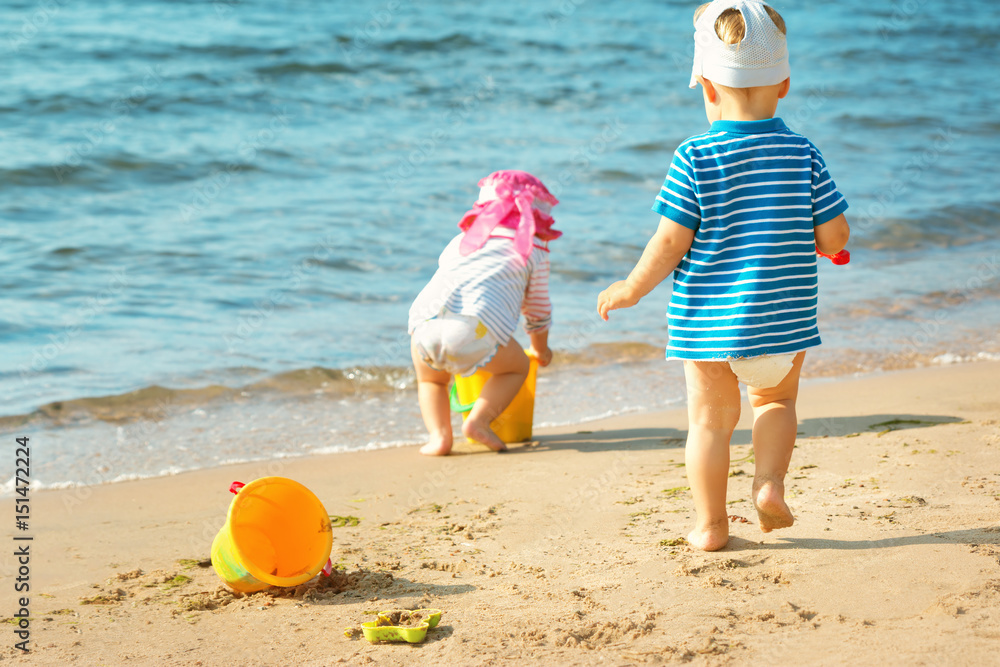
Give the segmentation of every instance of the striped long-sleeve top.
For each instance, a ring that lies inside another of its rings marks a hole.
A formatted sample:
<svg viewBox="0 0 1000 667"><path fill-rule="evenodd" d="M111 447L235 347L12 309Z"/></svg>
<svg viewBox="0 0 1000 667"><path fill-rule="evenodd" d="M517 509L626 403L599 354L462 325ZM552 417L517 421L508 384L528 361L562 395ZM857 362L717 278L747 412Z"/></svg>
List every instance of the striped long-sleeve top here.
<svg viewBox="0 0 1000 667"><path fill-rule="evenodd" d="M498 228L481 248L467 256L462 256L459 250L462 234L453 238L439 257L439 267L427 285L419 294L410 308L408 329L411 334L418 324L438 316L444 311L478 317L501 342L506 344L512 337L521 313L525 316L525 332L548 330L552 322L552 307L548 287L550 265L547 243L535 237L532 251L526 262L513 246L513 230Z"/></svg>
<svg viewBox="0 0 1000 667"><path fill-rule="evenodd" d="M692 247L676 268L668 313L669 341L667 359L721 360L797 352L821 344L817 323L818 278L814 228L839 216L848 206L828 172L823 157L808 139L790 131L780 118L759 121L716 121L707 133L690 138L678 148L653 210L695 232Z"/></svg>

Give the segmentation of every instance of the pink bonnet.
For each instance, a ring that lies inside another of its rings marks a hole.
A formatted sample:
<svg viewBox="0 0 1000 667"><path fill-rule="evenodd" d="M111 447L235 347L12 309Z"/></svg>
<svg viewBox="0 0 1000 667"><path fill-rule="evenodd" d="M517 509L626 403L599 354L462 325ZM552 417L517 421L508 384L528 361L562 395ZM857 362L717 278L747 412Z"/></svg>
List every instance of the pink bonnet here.
<svg viewBox="0 0 1000 667"><path fill-rule="evenodd" d="M514 244L519 254L526 259L532 251L534 237L547 241L559 238L563 233L552 228L554 221L550 214L551 208L559 202L538 178L526 172L514 170L501 170L493 173L479 181L480 195L473 208L464 215L458 226L465 232L460 245L461 255L468 255L482 247L498 225L515 231Z"/></svg>

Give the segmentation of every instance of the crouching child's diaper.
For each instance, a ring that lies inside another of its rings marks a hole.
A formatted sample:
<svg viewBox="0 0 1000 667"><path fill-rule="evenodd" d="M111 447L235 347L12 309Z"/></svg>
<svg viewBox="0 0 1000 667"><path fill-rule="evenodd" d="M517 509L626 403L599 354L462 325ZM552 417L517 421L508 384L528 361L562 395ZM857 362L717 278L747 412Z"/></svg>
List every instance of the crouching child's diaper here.
<svg viewBox="0 0 1000 667"><path fill-rule="evenodd" d="M440 315L417 325L413 333L413 343L422 360L433 369L447 372L451 374L467 376L473 374L493 358L499 347L499 341L479 318L445 311Z"/></svg>

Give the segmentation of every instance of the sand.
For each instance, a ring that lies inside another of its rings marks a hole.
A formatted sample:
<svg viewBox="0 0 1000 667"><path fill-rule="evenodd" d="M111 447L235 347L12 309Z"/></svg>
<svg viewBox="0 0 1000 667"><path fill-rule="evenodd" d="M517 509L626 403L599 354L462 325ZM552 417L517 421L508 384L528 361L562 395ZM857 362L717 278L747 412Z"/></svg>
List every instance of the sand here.
<svg viewBox="0 0 1000 667"><path fill-rule="evenodd" d="M496 665L786 664L995 665L1000 631L1000 364L986 362L805 384L800 399L800 435L787 484L796 526L766 535L759 531L748 497L752 476L746 422L733 439L731 487L732 537L726 550L708 555L683 544L693 518L683 466L684 414L679 411L627 417L544 431L533 444L499 455L460 445L458 455L436 460L418 456L415 447L227 467L150 480L32 494L31 654L22 655L8 626L0 663L51 665ZM295 478L316 492L332 516L353 517L334 528L333 558L341 572L296 588L236 597L204 562L230 502L229 483L271 474ZM445 610L423 645L374 644L344 636L343 629L371 618L364 611L422 607ZM5 618L14 613L11 528L0 560ZM13 524L13 499L3 500L0 515ZM32 442L34 456L43 456L44 443Z"/></svg>

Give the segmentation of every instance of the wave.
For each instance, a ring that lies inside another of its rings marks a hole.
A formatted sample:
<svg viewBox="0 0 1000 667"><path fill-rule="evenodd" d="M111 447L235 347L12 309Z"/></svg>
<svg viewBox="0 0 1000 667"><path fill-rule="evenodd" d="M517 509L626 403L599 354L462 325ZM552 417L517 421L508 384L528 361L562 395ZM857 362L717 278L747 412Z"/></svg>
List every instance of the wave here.
<svg viewBox="0 0 1000 667"><path fill-rule="evenodd" d="M626 146L626 150L629 150L642 153L664 153L671 156L675 150L685 139L683 136L677 139L649 142L645 142Z"/></svg>
<svg viewBox="0 0 1000 667"><path fill-rule="evenodd" d="M351 258L336 257L321 260L317 259L310 260L311 264L337 270L344 271L362 273L369 273L380 269L377 265L371 262L359 260Z"/></svg>
<svg viewBox="0 0 1000 667"><path fill-rule="evenodd" d="M172 388L154 385L123 393L50 402L29 413L0 417L0 432L9 432L28 426L68 426L96 422L123 424L139 420L159 421L182 412L189 412L212 404L291 399L324 398L328 400L358 399L369 400L412 392L416 386L412 367L382 366L330 368L316 366L273 373L244 384L232 386L216 383L190 388ZM807 376L832 377L876 370L892 370L945 363L949 360L978 361L995 359L998 350L980 340L970 340L967 345L953 345L951 350L932 349L908 352L849 349L829 350L822 348L807 359ZM603 366L626 367L664 360L663 346L643 342L626 341L590 344L580 349L555 351L553 365L544 373L590 373L590 369ZM859 304L858 309L865 310L865 304Z"/></svg>
<svg viewBox="0 0 1000 667"><path fill-rule="evenodd" d="M576 366L595 366L611 364L621 364L652 360L662 360L664 356L664 350L663 346L640 342L624 341L626 342L593 343L578 351L559 351L554 354L554 363L559 365Z"/></svg>
<svg viewBox="0 0 1000 667"><path fill-rule="evenodd" d="M180 411L195 409L211 403L247 401L252 399L323 397L334 399L353 397L371 398L413 389L415 380L412 368L395 366L356 366L344 368L329 368L316 366L274 373L248 383L236 386L215 383L193 388L172 388L154 385L118 394L77 398L46 403L33 412L0 417L0 433L35 424L61 426L96 421L118 424L139 420L160 420ZM663 358L663 347L640 342L594 343L578 350L557 351L554 360L557 368L590 367L611 364L622 364Z"/></svg>
<svg viewBox="0 0 1000 667"><path fill-rule="evenodd" d="M444 37L433 39L398 39L386 42L379 47L381 51L394 52L400 52L409 54L425 52L448 51L476 48L485 48L489 46L460 33L453 33Z"/></svg>
<svg viewBox="0 0 1000 667"><path fill-rule="evenodd" d="M407 388L412 385L412 369L396 367L333 369L313 367L274 374L248 384L236 387L214 384L193 388L171 388L155 385L123 393L50 402L30 413L0 417L0 432L42 422L59 426L96 420L111 423L124 423L141 419L158 421L182 410L196 408L212 403L241 401L257 397L296 397L324 395L336 398L361 395L372 396Z"/></svg>
<svg viewBox="0 0 1000 667"><path fill-rule="evenodd" d="M288 75L307 74L355 74L359 70L338 62L305 63L296 61L255 68L255 73L264 76L276 77Z"/></svg>
<svg viewBox="0 0 1000 667"><path fill-rule="evenodd" d="M863 222L869 220L876 223L857 239L852 241L860 246L876 250L890 249L907 250L931 247L945 248L969 245L1000 240L1000 233L995 222L1000 212L1000 202L988 202L952 205L904 217L891 217L880 220L874 217L869 218L867 212L877 210L874 205L867 207L861 204L855 212L848 215Z"/></svg>
<svg viewBox="0 0 1000 667"><path fill-rule="evenodd" d="M58 187L68 185L98 187L105 183L111 185L120 184L119 178L139 177L148 182L160 184L196 181L228 170L237 170L241 173L260 172L262 168L250 162L236 162L232 163L214 160L192 165L179 165L174 162L161 162L125 153L79 158L70 154L65 163L41 164L15 168L0 168L0 191L29 187ZM279 153L279 158L288 155Z"/></svg>
<svg viewBox="0 0 1000 667"><path fill-rule="evenodd" d="M57 426L96 420L119 424L141 419L160 420L178 412L201 408L211 403L291 398L298 399L320 397L336 400L353 397L366 400L414 391L415 379L411 367L384 366L337 369L318 367L297 369L274 374L238 387L214 384L193 388L173 389L156 385L120 394L52 402L29 414L0 417L0 432L12 430L27 424L42 422ZM820 349L808 356L804 377L839 377L863 372L884 371L961 362L995 361L1000 358L1000 348L977 337L964 341L955 341L946 349L872 351L852 348ZM544 373L590 373L590 369L603 366L630 367L663 360L663 346L642 342L594 343L580 350L555 352L552 366Z"/></svg>
<svg viewBox="0 0 1000 667"><path fill-rule="evenodd" d="M16 106L2 108L0 111L22 113L33 117L48 114L61 114L66 113L81 114L89 110L100 112L105 112L108 106L108 101L96 99L91 96L82 96L65 93L57 93L46 96L29 96L16 101Z"/></svg>
<svg viewBox="0 0 1000 667"><path fill-rule="evenodd" d="M175 58L186 53L202 56L214 56L224 58L270 57L285 56L295 51L297 47L261 47L244 44L213 44L199 45L179 44L172 49L172 53Z"/></svg>
<svg viewBox="0 0 1000 667"><path fill-rule="evenodd" d="M633 172L617 169L603 169L597 171L594 178L599 182L613 182L642 183L646 180L644 176Z"/></svg>
<svg viewBox="0 0 1000 667"><path fill-rule="evenodd" d="M923 128L933 130L941 128L941 119L937 117L924 115L912 116L897 115L891 116L843 114L836 118L837 122L849 125L853 125L863 129L878 130L904 129L911 128Z"/></svg>

